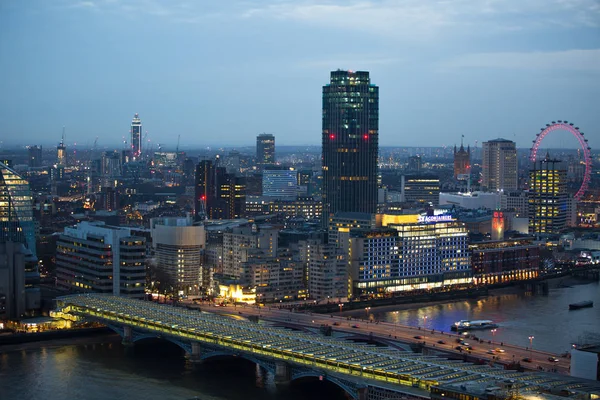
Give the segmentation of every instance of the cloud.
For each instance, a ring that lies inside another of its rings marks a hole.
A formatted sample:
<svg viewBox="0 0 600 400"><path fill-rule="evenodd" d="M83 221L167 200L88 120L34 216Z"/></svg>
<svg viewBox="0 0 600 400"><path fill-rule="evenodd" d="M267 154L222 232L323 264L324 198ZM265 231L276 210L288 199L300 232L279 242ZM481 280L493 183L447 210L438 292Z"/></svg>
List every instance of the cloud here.
<svg viewBox="0 0 600 400"><path fill-rule="evenodd" d="M521 30L551 25L572 27L582 25L593 27L600 27L600 3L596 0L399 0L360 0L335 2L323 0L284 0L278 2L250 8L243 13L243 18L258 18L291 21L345 29L365 31L382 34L413 35L432 35L448 30L470 32L475 29L488 32Z"/></svg>
<svg viewBox="0 0 600 400"><path fill-rule="evenodd" d="M510 69L527 70L555 70L578 71L600 72L600 49L593 49L585 50L580 49L576 50L572 50L549 52L529 52L525 53L517 52L507 52L487 53L467 54L443 63L440 69L481 68Z"/></svg>
<svg viewBox="0 0 600 400"><path fill-rule="evenodd" d="M374 66L396 64L401 63L403 60L399 58L387 57L383 57L375 55L365 54L355 54L353 55L344 55L329 57L326 59L301 60L297 62L296 66L300 68L309 69L317 69L321 70L325 68L328 69L343 68L350 66L359 70L366 69L370 69Z"/></svg>

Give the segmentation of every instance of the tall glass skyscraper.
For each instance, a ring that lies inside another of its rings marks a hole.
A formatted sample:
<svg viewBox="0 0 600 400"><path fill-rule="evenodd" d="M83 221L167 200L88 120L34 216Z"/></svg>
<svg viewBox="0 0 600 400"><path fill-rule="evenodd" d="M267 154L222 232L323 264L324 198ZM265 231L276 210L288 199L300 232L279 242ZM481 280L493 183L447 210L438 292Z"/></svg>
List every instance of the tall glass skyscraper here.
<svg viewBox="0 0 600 400"><path fill-rule="evenodd" d="M322 151L323 185L323 221L326 227L329 217L337 212L352 212L375 213L377 205L377 180L379 88L370 83L369 72L336 70L331 72L330 83L323 88Z"/></svg>
<svg viewBox="0 0 600 400"><path fill-rule="evenodd" d="M36 256L35 230L33 212L33 204L32 197L28 182L11 169L4 164L0 162L0 242L5 242L10 241L22 243Z"/></svg>
<svg viewBox="0 0 600 400"><path fill-rule="evenodd" d="M139 160L142 150L142 124L140 119L138 113L136 113L132 121L131 128L131 152L132 156L135 160Z"/></svg>

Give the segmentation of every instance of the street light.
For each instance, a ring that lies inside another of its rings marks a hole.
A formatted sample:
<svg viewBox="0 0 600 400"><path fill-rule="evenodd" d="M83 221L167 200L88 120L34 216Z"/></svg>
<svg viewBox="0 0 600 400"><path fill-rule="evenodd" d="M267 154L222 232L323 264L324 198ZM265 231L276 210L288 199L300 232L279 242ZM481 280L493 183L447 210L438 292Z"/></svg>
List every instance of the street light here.
<svg viewBox="0 0 600 400"><path fill-rule="evenodd" d="M496 331L495 327L494 329L491 329L491 331L494 337L496 332Z"/></svg>
<svg viewBox="0 0 600 400"><path fill-rule="evenodd" d="M394 332L396 332L397 328L397 327L399 324L399 319L398 317L399 311L393 311L393 314L395 314L394 328Z"/></svg>
<svg viewBox="0 0 600 400"><path fill-rule="evenodd" d="M369 312L371 308L372 307L365 307L366 314L367 318L368 321L369 318Z"/></svg>
<svg viewBox="0 0 600 400"><path fill-rule="evenodd" d="M532 344L534 337L535 336L529 336L528 339L529 337L530 345L530 358L532 358L532 349L533 345Z"/></svg>
<svg viewBox="0 0 600 400"><path fill-rule="evenodd" d="M424 323L424 327L426 327L427 323L427 318L429 317L425 316L423 317Z"/></svg>
<svg viewBox="0 0 600 400"><path fill-rule="evenodd" d="M340 312L340 317L342 317L342 309L344 305L345 304L341 303L339 304Z"/></svg>

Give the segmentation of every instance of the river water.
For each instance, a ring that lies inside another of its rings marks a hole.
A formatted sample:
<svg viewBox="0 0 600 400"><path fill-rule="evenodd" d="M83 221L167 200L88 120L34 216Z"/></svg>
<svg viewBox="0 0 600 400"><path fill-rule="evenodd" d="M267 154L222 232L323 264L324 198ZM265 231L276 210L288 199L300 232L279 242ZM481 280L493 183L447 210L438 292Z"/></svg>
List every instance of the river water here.
<svg viewBox="0 0 600 400"><path fill-rule="evenodd" d="M210 360L195 367L185 360L181 349L174 344L163 342L139 342L132 348L124 348L119 341L112 340L108 343L63 345L50 342L37 345L24 345L21 350L4 352L0 349L0 399L39 400L68 400L73 399L98 400L117 399L138 400L185 400L197 397L201 400L248 400L345 399L342 390L328 382L315 380L293 382L290 386L276 387L272 376L259 369L252 363L239 359ZM414 310L402 310L374 313L377 318L397 323L447 331L452 323L461 319L490 319L500 324L496 332L478 331L477 335L483 338L529 346L529 336L534 336L533 343L534 348L557 353L565 351L584 334L600 334L600 288L598 282L551 289L548 295L530 295L523 293L504 293L473 301L460 301L422 307ZM572 311L568 311L568 303L593 299L596 307Z"/></svg>
<svg viewBox="0 0 600 400"><path fill-rule="evenodd" d="M380 312L376 309L370 310L374 317L379 320L411 326L423 326L429 329L448 331L453 323L460 320L492 320L499 325L495 332L489 330L472 332L480 338L519 345L525 347L530 345L529 336L534 337L531 341L533 348L559 354L569 350L573 343L589 342L593 337L600 342L600 287L598 282L565 287L550 288L548 295L525 293L526 292L497 294L482 299L461 301L426 306L414 309ZM568 304L587 300L593 300L595 307L569 311Z"/></svg>

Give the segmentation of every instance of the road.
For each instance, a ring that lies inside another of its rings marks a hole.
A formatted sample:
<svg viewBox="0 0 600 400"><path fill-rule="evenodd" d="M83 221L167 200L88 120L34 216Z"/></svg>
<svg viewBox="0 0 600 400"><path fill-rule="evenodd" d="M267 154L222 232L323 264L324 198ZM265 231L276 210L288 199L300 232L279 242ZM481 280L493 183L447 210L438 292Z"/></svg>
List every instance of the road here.
<svg viewBox="0 0 600 400"><path fill-rule="evenodd" d="M372 334L374 338L393 339L406 343L421 343L427 348L461 355L465 354L491 362L509 363L518 360L525 369L534 370L541 368L545 371L553 371L564 374L568 374L570 363L569 359L550 353L528 349L506 343L496 343L480 342L455 333L426 330L414 327L382 322L370 322L338 315L300 312L292 312L276 308L249 306L217 306L205 304L200 306L203 311L226 315L259 316L262 320L307 326L318 327L324 324L332 326L334 330L355 334L368 335ZM549 357L558 357L558 362L549 361ZM468 343L463 345L457 342L462 338ZM456 346L461 346L463 351L456 350ZM464 348L468 346L473 348L469 351ZM530 359L529 363L522 359ZM187 300L184 304L191 305ZM476 331L471 333L476 335Z"/></svg>

